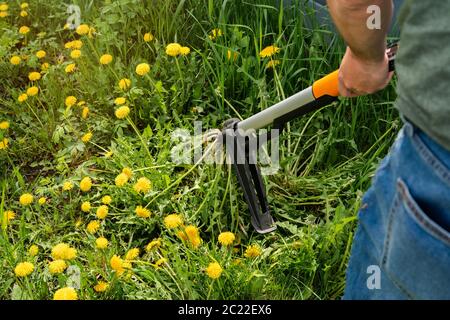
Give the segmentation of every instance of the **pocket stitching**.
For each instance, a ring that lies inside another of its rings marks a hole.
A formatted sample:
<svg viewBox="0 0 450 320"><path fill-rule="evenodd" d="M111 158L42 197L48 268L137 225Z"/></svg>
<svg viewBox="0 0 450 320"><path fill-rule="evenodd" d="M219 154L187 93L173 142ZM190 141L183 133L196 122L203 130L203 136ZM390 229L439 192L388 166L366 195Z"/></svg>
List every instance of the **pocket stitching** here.
<svg viewBox="0 0 450 320"><path fill-rule="evenodd" d="M396 287L401 291L410 299L415 299L402 284L390 273L386 267L387 257L390 250L391 235L393 222L393 215L398 209L401 204L400 194L399 196L398 192L395 197L394 201L391 207L388 220L388 225L382 258L381 265L386 271L387 275Z"/></svg>
<svg viewBox="0 0 450 320"><path fill-rule="evenodd" d="M390 251L391 236L392 230L392 226L394 217L394 213L397 212L402 202L399 193L397 192L393 203L389 211L389 215L388 226L386 234L386 238L384 242L384 251L382 256L381 265L386 272L386 274L395 286L404 294L410 299L414 299L414 296L402 285L400 281L395 278L393 274L391 274L386 266L387 258Z"/></svg>
<svg viewBox="0 0 450 320"><path fill-rule="evenodd" d="M391 250L392 231L395 213L399 211L399 206L404 205L405 214L415 221L422 230L430 236L444 243L444 245L450 245L446 241L446 239L450 239L449 235L432 220L426 221L427 217L425 213L420 213L422 211L418 205L413 202L414 198L412 197L406 184L401 178L398 178L396 192L393 203L389 211L387 226L387 232L382 255L381 264L387 275L394 285L410 299L420 299L420 297L416 297L406 289L390 270L387 265L388 256ZM436 230L439 234L434 233ZM439 237L443 235L443 238Z"/></svg>
<svg viewBox="0 0 450 320"><path fill-rule="evenodd" d="M400 203L398 195L396 195L392 206L390 210L388 225L385 242L384 245L384 252L382 256L382 259L381 264L384 266L386 264L387 256L389 250L391 237L392 225L393 216L393 212L397 211L398 208Z"/></svg>

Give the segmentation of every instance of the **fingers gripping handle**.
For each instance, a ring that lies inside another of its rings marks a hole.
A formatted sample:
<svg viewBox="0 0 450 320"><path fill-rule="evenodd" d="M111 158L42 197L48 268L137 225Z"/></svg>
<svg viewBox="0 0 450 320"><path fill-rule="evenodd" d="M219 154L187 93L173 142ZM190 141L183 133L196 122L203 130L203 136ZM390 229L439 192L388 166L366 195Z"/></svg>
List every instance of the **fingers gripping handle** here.
<svg viewBox="0 0 450 320"><path fill-rule="evenodd" d="M323 96L339 97L339 80L338 78L339 74L339 70L337 70L317 81L312 85L314 97L317 99ZM395 59L398 47L399 46L395 43L388 47L387 53L389 57L389 72L395 72Z"/></svg>

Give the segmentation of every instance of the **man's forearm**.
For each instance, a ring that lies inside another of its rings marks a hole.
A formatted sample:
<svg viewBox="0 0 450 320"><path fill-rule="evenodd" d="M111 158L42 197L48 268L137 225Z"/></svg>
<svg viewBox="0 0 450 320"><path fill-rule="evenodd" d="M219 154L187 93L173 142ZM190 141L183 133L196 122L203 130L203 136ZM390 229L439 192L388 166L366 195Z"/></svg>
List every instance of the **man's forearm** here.
<svg viewBox="0 0 450 320"><path fill-rule="evenodd" d="M328 4L331 15L339 31L350 48L353 54L359 58L368 62L377 62L384 59L386 43L386 38L392 18L393 12L393 4L392 0L328 0ZM368 6L375 5L380 8L380 29L369 29L367 22L372 13L367 12Z"/></svg>

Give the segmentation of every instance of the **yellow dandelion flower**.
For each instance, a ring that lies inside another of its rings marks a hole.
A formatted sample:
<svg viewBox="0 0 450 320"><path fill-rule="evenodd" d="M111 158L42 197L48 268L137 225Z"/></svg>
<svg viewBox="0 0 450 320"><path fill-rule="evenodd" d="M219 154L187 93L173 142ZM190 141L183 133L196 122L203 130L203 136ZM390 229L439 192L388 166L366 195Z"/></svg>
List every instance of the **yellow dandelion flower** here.
<svg viewBox="0 0 450 320"><path fill-rule="evenodd" d="M63 187L63 191L69 191L73 189L73 183L68 181L64 182L62 189Z"/></svg>
<svg viewBox="0 0 450 320"><path fill-rule="evenodd" d="M107 196L109 195L102 197L102 199L101 200L104 205L108 205L111 204L112 200L111 196Z"/></svg>
<svg viewBox="0 0 450 320"><path fill-rule="evenodd" d="M273 69L273 68L281 63L280 60L271 60L267 63L266 68L269 69Z"/></svg>
<svg viewBox="0 0 450 320"><path fill-rule="evenodd" d="M130 108L127 106L121 106L123 107L119 107L115 112L115 116L119 119L123 119L127 117L128 116L130 112Z"/></svg>
<svg viewBox="0 0 450 320"><path fill-rule="evenodd" d="M29 7L29 4L25 2L23 3L21 3L20 7L21 9L25 9Z"/></svg>
<svg viewBox="0 0 450 320"><path fill-rule="evenodd" d="M86 213L90 211L91 210L91 206L90 202L86 201L84 202L83 202L81 206L81 210Z"/></svg>
<svg viewBox="0 0 450 320"><path fill-rule="evenodd" d="M19 263L15 268L14 271L17 277L25 277L29 275L33 272L34 268L34 266L32 263L28 262L21 262L23 263Z"/></svg>
<svg viewBox="0 0 450 320"><path fill-rule="evenodd" d="M148 209L141 207L143 206L138 206L137 208L136 206L135 212L137 215L137 216L142 218L146 218L150 217L151 213Z"/></svg>
<svg viewBox="0 0 450 320"><path fill-rule="evenodd" d="M31 72L28 77L30 81L39 81L37 80L41 79L41 74L38 72Z"/></svg>
<svg viewBox="0 0 450 320"><path fill-rule="evenodd" d="M75 223L75 227L78 228L80 227L82 223L82 219L80 218L79 217Z"/></svg>
<svg viewBox="0 0 450 320"><path fill-rule="evenodd" d="M71 260L75 258L77 253L76 249L72 248L68 245L65 243L59 243L53 247L51 251L51 255L54 260Z"/></svg>
<svg viewBox="0 0 450 320"><path fill-rule="evenodd" d="M88 25L86 24L83 24L79 25L76 29L76 33L78 33L80 35L84 35L88 34L90 29Z"/></svg>
<svg viewBox="0 0 450 320"><path fill-rule="evenodd" d="M161 245L161 240L160 238L152 240L152 241L147 245L145 250L147 251L145 252L150 252L151 250L155 248L159 248Z"/></svg>
<svg viewBox="0 0 450 320"><path fill-rule="evenodd" d="M124 91L128 90L131 86L131 80L126 78L124 78L119 81L119 88Z"/></svg>
<svg viewBox="0 0 450 320"><path fill-rule="evenodd" d="M38 204L42 206L42 205L46 204L47 200L45 197L41 197L40 199L39 197Z"/></svg>
<svg viewBox="0 0 450 320"><path fill-rule="evenodd" d="M15 212L14 212L10 210L6 210L8 211L4 211L4 215L6 218L8 223L9 221L10 223L10 221L15 219L16 215Z"/></svg>
<svg viewBox="0 0 450 320"><path fill-rule="evenodd" d="M133 172L132 169L131 169L127 167L125 168L123 168L122 173L126 174L129 177L127 178L131 178L133 176Z"/></svg>
<svg viewBox="0 0 450 320"><path fill-rule="evenodd" d="M146 193L150 190L152 185L149 179L143 177L139 179L133 187L136 192L141 193Z"/></svg>
<svg viewBox="0 0 450 320"><path fill-rule="evenodd" d="M99 293L104 292L108 289L109 285L109 284L103 281L99 281L94 287L94 290Z"/></svg>
<svg viewBox="0 0 450 320"><path fill-rule="evenodd" d="M109 210L107 206L105 205L103 205L99 207L96 212L96 216L101 220L106 219Z"/></svg>
<svg viewBox="0 0 450 320"><path fill-rule="evenodd" d="M73 49L74 47L74 42L72 41L65 43L64 47L67 49Z"/></svg>
<svg viewBox="0 0 450 320"><path fill-rule="evenodd" d="M230 245L234 242L235 238L235 235L231 232L222 232L218 237L218 239L219 243L225 246L229 246Z"/></svg>
<svg viewBox="0 0 450 320"><path fill-rule="evenodd" d="M201 243L201 237L200 239L198 228L192 225L190 225L186 227L184 231L189 241L194 248L197 248Z"/></svg>
<svg viewBox="0 0 450 320"><path fill-rule="evenodd" d="M26 206L30 205L33 201L34 198L32 194L27 193L22 195L21 194L19 201L21 205Z"/></svg>
<svg viewBox="0 0 450 320"><path fill-rule="evenodd" d="M213 262L209 264L209 265L205 270L209 278L210 277L212 279L218 279L221 275L223 271L223 270L219 263L215 262Z"/></svg>
<svg viewBox="0 0 450 320"><path fill-rule="evenodd" d="M233 61L236 61L238 57L239 53L231 50L228 50L227 53L227 60L231 61L233 58Z"/></svg>
<svg viewBox="0 0 450 320"><path fill-rule="evenodd" d="M181 47L180 52L181 55L186 56L190 53L190 48L188 47Z"/></svg>
<svg viewBox="0 0 450 320"><path fill-rule="evenodd" d="M190 225L185 228L185 232L188 237L191 238L197 237L199 235L198 228L192 225Z"/></svg>
<svg viewBox="0 0 450 320"><path fill-rule="evenodd" d="M160 268L162 265L167 263L169 261L165 258L161 258L155 262L155 268Z"/></svg>
<svg viewBox="0 0 450 320"><path fill-rule="evenodd" d="M8 144L9 142L7 138L5 138L1 141L0 142L0 150L6 149L8 148Z"/></svg>
<svg viewBox="0 0 450 320"><path fill-rule="evenodd" d="M60 259L61 260L55 260L50 262L49 265L49 272L52 274L59 274L64 272L67 268L68 267L66 262L65 261Z"/></svg>
<svg viewBox="0 0 450 320"><path fill-rule="evenodd" d="M96 220L89 222L86 229L90 234L94 234L99 230L100 226L100 222L97 220Z"/></svg>
<svg viewBox="0 0 450 320"><path fill-rule="evenodd" d="M8 148L9 140L7 138L3 138L3 140L0 140L0 150L3 150Z"/></svg>
<svg viewBox="0 0 450 320"><path fill-rule="evenodd" d="M106 65L112 62L113 60L113 56L109 54L105 54L101 56L99 61L102 65Z"/></svg>
<svg viewBox="0 0 450 320"><path fill-rule="evenodd" d="M29 249L28 248L28 253L31 257L35 257L38 254L39 250L38 246L36 245L31 245Z"/></svg>
<svg viewBox="0 0 450 320"><path fill-rule="evenodd" d="M80 40L76 40L72 41L72 48L78 50L82 48L83 46L83 42Z"/></svg>
<svg viewBox="0 0 450 320"><path fill-rule="evenodd" d="M67 49L74 50L80 50L83 46L83 41L79 40L73 40L75 41L70 41L65 44L64 43L64 47Z"/></svg>
<svg viewBox="0 0 450 320"><path fill-rule="evenodd" d="M10 125L8 121L4 121L0 122L0 129L2 130L6 130L8 129Z"/></svg>
<svg viewBox="0 0 450 320"><path fill-rule="evenodd" d="M53 300L78 300L78 296L76 291L75 289L70 287L65 287L67 288L62 288L58 290L55 292Z"/></svg>
<svg viewBox="0 0 450 320"><path fill-rule="evenodd" d="M80 187L81 191L86 192L90 191L90 190L92 186L92 181L90 177L85 177L81 180L80 185ZM90 138L89 139L90 141Z"/></svg>
<svg viewBox="0 0 450 320"><path fill-rule="evenodd" d="M214 40L219 37L223 35L222 30L217 28L212 30L210 35L209 36L210 40Z"/></svg>
<svg viewBox="0 0 450 320"><path fill-rule="evenodd" d="M28 12L24 10L21 10L20 12L20 16L23 17L27 17L28 16Z"/></svg>
<svg viewBox="0 0 450 320"><path fill-rule="evenodd" d="M135 70L138 75L143 76L147 74L150 70L150 65L146 63L142 63L138 65L137 64L136 70Z"/></svg>
<svg viewBox="0 0 450 320"><path fill-rule="evenodd" d="M77 98L73 96L69 96L65 99L65 103L66 107L70 108L70 107L74 106L77 102Z"/></svg>
<svg viewBox="0 0 450 320"><path fill-rule="evenodd" d="M27 100L28 99L28 95L24 93L24 94L19 95L18 100L20 103L21 103Z"/></svg>
<svg viewBox="0 0 450 320"><path fill-rule="evenodd" d="M20 26L19 33L24 35L29 33L30 32L30 28L26 26L22 26L21 28Z"/></svg>
<svg viewBox="0 0 450 320"><path fill-rule="evenodd" d="M68 73L72 73L74 72L76 68L76 64L74 63L70 63L72 64L68 64L65 69L65 72Z"/></svg>
<svg viewBox="0 0 450 320"><path fill-rule="evenodd" d="M170 214L164 218L164 223L167 228L170 229L176 228L183 224L183 219L181 215L177 214Z"/></svg>
<svg viewBox="0 0 450 320"><path fill-rule="evenodd" d="M188 240L186 235L184 231L182 230L178 230L180 231L176 231L178 232L176 233L178 237L179 238L183 241L187 241Z"/></svg>
<svg viewBox="0 0 450 320"><path fill-rule="evenodd" d="M6 11L0 11L0 18L4 18L8 16L8 12Z"/></svg>
<svg viewBox="0 0 450 320"><path fill-rule="evenodd" d="M82 136L81 140L83 141L81 142L87 143L91 140L93 135L92 132L90 132L86 133L86 134Z"/></svg>
<svg viewBox="0 0 450 320"><path fill-rule="evenodd" d="M18 56L13 56L12 58L11 56L10 63L14 65L19 65L21 63L22 59Z"/></svg>
<svg viewBox="0 0 450 320"><path fill-rule="evenodd" d="M116 186L121 187L125 185L128 182L128 178L129 179L127 175L123 173L121 173L115 178L115 182Z"/></svg>
<svg viewBox="0 0 450 320"><path fill-rule="evenodd" d="M127 253L125 257L125 260L131 261L132 260L136 260L134 259L138 258L140 252L139 248L131 248Z"/></svg>
<svg viewBox="0 0 450 320"><path fill-rule="evenodd" d="M250 258L255 258L261 255L261 249L258 245L254 244L254 245L249 245L245 252L245 257Z"/></svg>
<svg viewBox="0 0 450 320"><path fill-rule="evenodd" d="M274 45L264 48L260 53L260 57L263 58L270 57L279 52L280 50L280 48L279 48Z"/></svg>
<svg viewBox="0 0 450 320"><path fill-rule="evenodd" d="M145 33L143 38L145 42L149 42L154 40L154 37L152 33Z"/></svg>
<svg viewBox="0 0 450 320"><path fill-rule="evenodd" d="M122 97L119 97L115 99L114 102L115 104L119 106L122 105L126 103L126 98Z"/></svg>
<svg viewBox="0 0 450 320"><path fill-rule="evenodd" d="M193 248L197 248L201 245L202 241L202 240L199 236L191 239L189 239L190 243L191 244Z"/></svg>
<svg viewBox="0 0 450 320"><path fill-rule="evenodd" d="M46 52L44 50L40 50L36 52L36 57L40 59L42 59L46 56Z"/></svg>
<svg viewBox="0 0 450 320"><path fill-rule="evenodd" d="M50 66L50 64L48 63L42 63L41 66L41 70L44 72L48 70Z"/></svg>
<svg viewBox="0 0 450 320"><path fill-rule="evenodd" d="M9 9L9 5L5 3L1 3L0 6L0 11L7 11Z"/></svg>
<svg viewBox="0 0 450 320"><path fill-rule="evenodd" d="M167 44L166 50L166 54L170 56L175 57L181 54L181 51L182 47L180 44L176 43L172 43L168 45Z"/></svg>
<svg viewBox="0 0 450 320"><path fill-rule="evenodd" d="M107 239L103 237L100 237L96 239L96 247L99 249L106 249L109 243Z"/></svg>
<svg viewBox="0 0 450 320"><path fill-rule="evenodd" d="M110 265L113 270L117 272L123 272L123 261L119 256L115 255L110 259Z"/></svg>
<svg viewBox="0 0 450 320"><path fill-rule="evenodd" d="M67 49L73 49L74 45L73 41L71 41L66 43L65 43L64 47ZM68 26L67 23L66 26Z"/></svg>
<svg viewBox="0 0 450 320"><path fill-rule="evenodd" d="M125 271L129 270L131 272L132 266L131 262L127 261L123 261L123 270L119 271L117 271L117 274L119 277L123 275ZM131 273L130 273L127 275L131 276Z"/></svg>
<svg viewBox="0 0 450 320"><path fill-rule="evenodd" d="M72 59L76 59L80 58L82 54L81 50L77 49L73 50L72 50L70 54L70 56Z"/></svg>
<svg viewBox="0 0 450 320"><path fill-rule="evenodd" d="M39 88L35 86L31 86L33 87L28 88L26 92L27 95L30 96L34 96L38 94L39 92Z"/></svg>
<svg viewBox="0 0 450 320"><path fill-rule="evenodd" d="M88 115L89 115L90 109L88 107L84 107L82 110L82 114L81 114L83 119L87 119Z"/></svg>

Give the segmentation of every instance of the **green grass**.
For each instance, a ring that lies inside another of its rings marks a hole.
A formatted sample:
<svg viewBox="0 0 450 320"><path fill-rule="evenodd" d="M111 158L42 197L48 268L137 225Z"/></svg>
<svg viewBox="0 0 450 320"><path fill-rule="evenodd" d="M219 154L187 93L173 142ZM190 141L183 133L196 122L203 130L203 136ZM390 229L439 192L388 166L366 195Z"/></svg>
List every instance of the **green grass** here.
<svg viewBox="0 0 450 320"><path fill-rule="evenodd" d="M337 299L343 295L346 268L360 200L380 159L386 154L400 124L393 103L396 93L391 87L373 96L341 101L291 123L281 138L281 171L266 179L269 202L279 230L269 235L258 235L251 227L247 208L233 173L225 166L200 164L195 166L173 164L169 155L173 144L169 135L177 128L193 129L194 121L202 121L204 129L221 128L223 122L232 117L247 117L309 86L317 79L338 68L344 47L337 37L329 44L325 40L331 33L318 27L309 29L304 26L304 16L298 9L302 1L296 2L296 10L275 6L273 1L229 1L161 0L75 1L81 8L83 22L95 27L97 34L91 39L63 29L67 17L66 6L69 2L39 0L30 3L29 16L21 19L17 1L9 1L9 16L0 20L0 121L9 120L10 128L0 132L0 138L9 138L9 149L0 150L0 214L2 225L0 240L0 299L52 299L56 289L71 285L71 274L51 275L48 270L52 247L62 241L78 249L77 258L68 263L81 271L80 287L77 292L80 299ZM196 249L181 240L164 226L163 218L172 213L180 213L187 223L199 227L202 245ZM40 93L21 104L16 99L29 85L28 72L39 69L41 63L33 54L43 48L51 67L39 82ZM113 255L124 256L130 248L141 248L141 255L132 263L133 271L120 278L111 269L109 261ZM86 225L95 218L95 211L104 195L110 195L109 216L95 235L86 232ZM68 76L63 69L72 60L64 43L79 38L83 39L82 57L75 61L78 71ZM275 70L265 68L268 61L259 57L259 51L272 43L281 48ZM114 99L125 95L131 108L129 120L118 120L114 115ZM192 48L188 56L175 58L165 55L165 46L173 41ZM86 102L91 112L87 120L81 119L81 107L66 108L64 101L70 94ZM16 278L13 268L22 261L31 261L36 268L27 278ZM237 234L234 249L220 247L216 238L225 230ZM125 166L133 169L134 175L129 184L121 189L113 181ZM135 192L131 186L143 175L152 182L152 189L144 196ZM203 270L213 261L219 262L224 271L218 280L209 279ZM243 257L247 246L258 243L263 253L254 259ZM84 193L78 189L79 180L89 175L95 184L90 192ZM133 212L137 205L147 206L153 212L149 219L138 218ZM141 78L134 72L136 65L143 62L151 64L151 73ZM18 200L22 193L32 193L36 200L31 206L22 207ZM111 242L104 252L95 248L95 239L101 235ZM154 238L161 238L163 245L147 254L143 249ZM117 84L120 78L131 78L133 87L122 93ZM18 67L9 63L12 55L28 55L29 59ZM93 288L99 279L109 282L109 291L97 293ZM112 65L101 66L97 60L105 52L114 56ZM23 24L32 28L25 44L17 30ZM32 258L26 251L33 244L39 245L39 254ZM89 200L93 208L89 214L81 212L80 205ZM222 29L223 35L213 40L208 37L214 28ZM88 130L95 134L88 144L79 140ZM156 40L147 43L142 40L144 32L152 32ZM75 187L71 192L61 190L65 181L72 181ZM9 209L17 216L8 223L3 215ZM168 262L156 269L154 263L164 256ZM35 202L41 195L49 199L44 206ZM228 51L237 52L237 60L227 59ZM103 156L109 151L113 152L112 158Z"/></svg>

